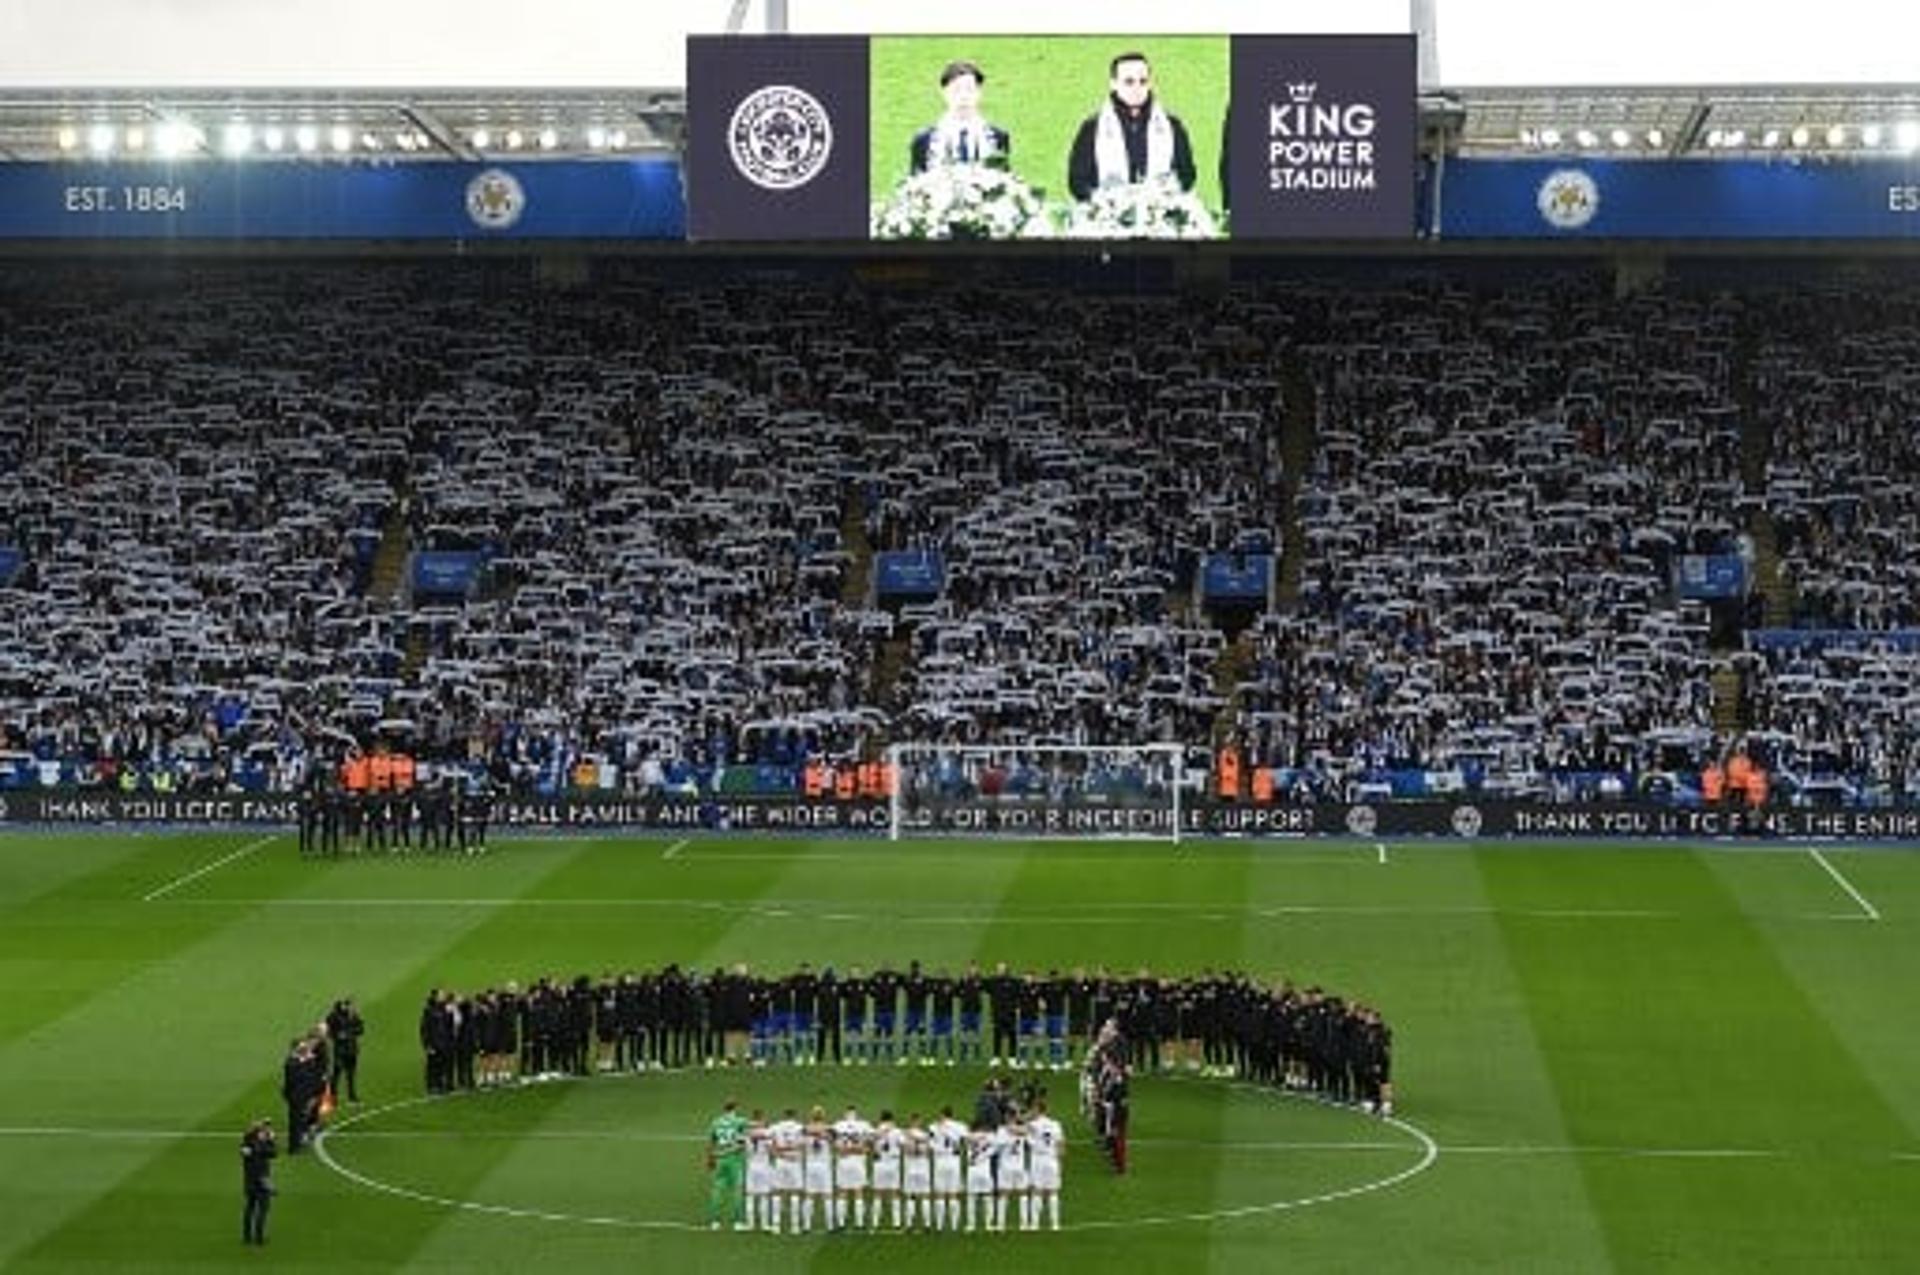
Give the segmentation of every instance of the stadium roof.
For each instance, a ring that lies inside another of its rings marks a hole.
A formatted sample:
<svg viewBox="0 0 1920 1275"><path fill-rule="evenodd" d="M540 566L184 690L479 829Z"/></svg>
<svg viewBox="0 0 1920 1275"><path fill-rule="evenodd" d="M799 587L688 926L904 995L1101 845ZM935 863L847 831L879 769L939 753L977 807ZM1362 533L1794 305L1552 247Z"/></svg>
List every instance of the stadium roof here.
<svg viewBox="0 0 1920 1275"><path fill-rule="evenodd" d="M684 133L684 38L720 32L946 32L1246 30L1423 32L1422 71L1430 128L1452 148L1478 154L1607 152L1638 155L1852 154L1920 145L1920 80L1907 80L1920 39L1920 6L1887 6L1871 0L1828 0L1816 21L1756 24L1750 6L1730 0L1617 0L1603 12L1498 0L1349 0L1337 6L1282 0L1250 9L1234 0L1107 0L1036 7L1014 0L830 0L691 0L675 7L596 0L544 0L535 12L508 0L196 0L159 6L145 0L13 0L0 8L0 160L140 154L436 159L674 151Z"/></svg>

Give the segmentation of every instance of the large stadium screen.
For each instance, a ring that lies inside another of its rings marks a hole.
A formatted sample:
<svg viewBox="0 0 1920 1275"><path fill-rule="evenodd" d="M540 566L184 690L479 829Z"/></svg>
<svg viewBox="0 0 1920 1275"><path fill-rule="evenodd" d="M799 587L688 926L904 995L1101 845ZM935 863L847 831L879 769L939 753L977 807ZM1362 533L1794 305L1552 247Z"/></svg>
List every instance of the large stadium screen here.
<svg viewBox="0 0 1920 1275"><path fill-rule="evenodd" d="M690 235L705 240L1369 239L1410 237L1415 223L1415 48L1412 36L871 36L867 37L695 37L689 40L687 186Z"/></svg>

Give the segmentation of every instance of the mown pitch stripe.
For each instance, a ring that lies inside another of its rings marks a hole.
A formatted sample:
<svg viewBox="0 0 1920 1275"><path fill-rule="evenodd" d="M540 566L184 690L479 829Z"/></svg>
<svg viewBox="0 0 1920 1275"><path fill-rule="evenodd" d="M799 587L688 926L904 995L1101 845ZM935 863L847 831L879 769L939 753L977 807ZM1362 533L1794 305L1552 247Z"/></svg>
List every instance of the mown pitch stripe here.
<svg viewBox="0 0 1920 1275"><path fill-rule="evenodd" d="M224 866L255 853L278 839L281 833L272 833L251 842L237 850L197 869L174 879L142 896L142 902L153 902L194 881L199 879Z"/></svg>

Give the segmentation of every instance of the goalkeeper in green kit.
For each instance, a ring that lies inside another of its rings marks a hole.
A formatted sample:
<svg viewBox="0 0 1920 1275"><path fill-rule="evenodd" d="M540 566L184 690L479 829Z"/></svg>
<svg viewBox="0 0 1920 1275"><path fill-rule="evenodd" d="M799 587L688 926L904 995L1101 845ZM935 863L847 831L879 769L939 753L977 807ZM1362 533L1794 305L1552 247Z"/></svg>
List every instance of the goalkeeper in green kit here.
<svg viewBox="0 0 1920 1275"><path fill-rule="evenodd" d="M736 1100L725 1102L724 1111L710 1124L707 1154L707 1166L711 1176L709 1207L709 1229L719 1230L725 1222L733 1222L735 1229L746 1229L743 1192L744 1188L747 1119L738 1112Z"/></svg>

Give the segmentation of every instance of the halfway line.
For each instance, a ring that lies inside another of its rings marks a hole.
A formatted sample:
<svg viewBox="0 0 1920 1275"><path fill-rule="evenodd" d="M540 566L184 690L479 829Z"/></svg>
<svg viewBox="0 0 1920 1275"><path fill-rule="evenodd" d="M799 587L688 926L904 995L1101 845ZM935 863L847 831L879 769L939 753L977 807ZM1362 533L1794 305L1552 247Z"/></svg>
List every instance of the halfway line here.
<svg viewBox="0 0 1920 1275"><path fill-rule="evenodd" d="M273 833L258 839L225 856L194 871L173 880L143 896L142 901L149 902L156 900L189 883L229 863L252 854L277 839L280 833Z"/></svg>
<svg viewBox="0 0 1920 1275"><path fill-rule="evenodd" d="M1877 910L1853 885L1847 878L1832 865L1817 847L1808 847L1808 853L1844 891L1856 902L1870 920L1878 921L1882 918Z"/></svg>

